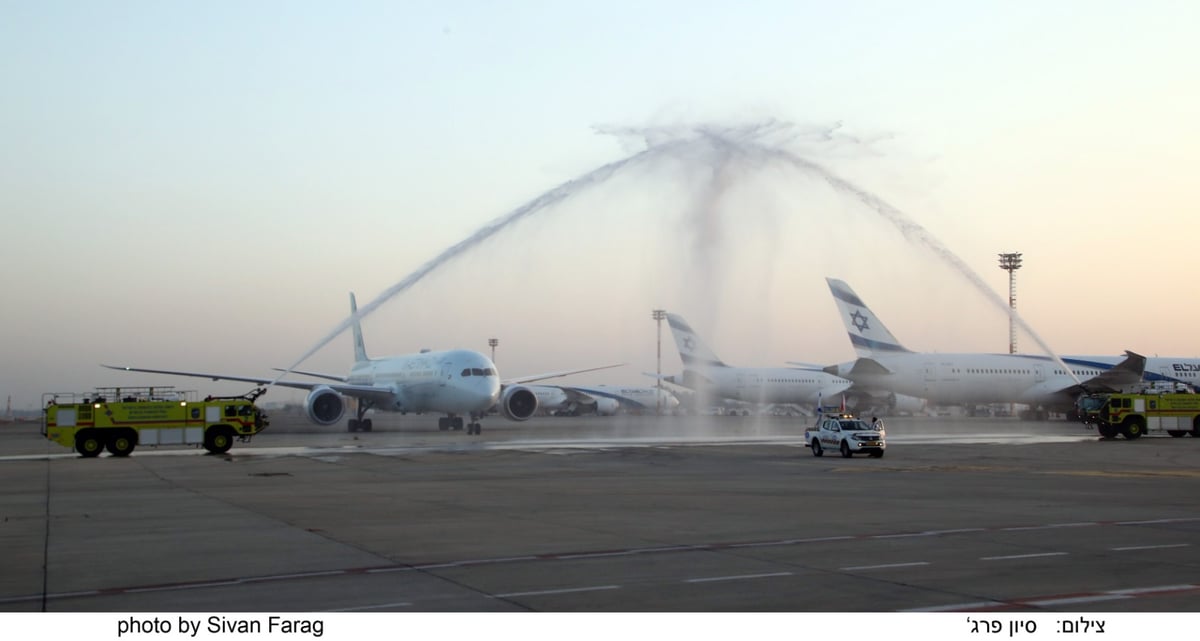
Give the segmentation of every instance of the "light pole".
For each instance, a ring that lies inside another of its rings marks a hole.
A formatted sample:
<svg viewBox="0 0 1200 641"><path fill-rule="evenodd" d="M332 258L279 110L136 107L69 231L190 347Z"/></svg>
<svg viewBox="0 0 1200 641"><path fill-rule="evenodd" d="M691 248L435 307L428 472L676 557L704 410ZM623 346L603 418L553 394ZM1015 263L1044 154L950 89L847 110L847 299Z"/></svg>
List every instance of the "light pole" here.
<svg viewBox="0 0 1200 641"><path fill-rule="evenodd" d="M662 416L662 393L661 360L661 322L666 316L665 310L660 309L652 310L652 317L657 323L657 380L656 407L656 416Z"/></svg>
<svg viewBox="0 0 1200 641"><path fill-rule="evenodd" d="M495 362L495 350L499 342L498 338L488 338L488 344L491 348L491 358L494 365Z"/></svg>
<svg viewBox="0 0 1200 641"><path fill-rule="evenodd" d="M1015 311L1016 305L1015 276L1015 271L1021 267L1022 259L1022 253L1001 253L999 256L999 265L1002 270L1008 271L1009 275L1009 299L1010 309ZM1015 318L1010 311L1010 354L1016 354L1016 333Z"/></svg>

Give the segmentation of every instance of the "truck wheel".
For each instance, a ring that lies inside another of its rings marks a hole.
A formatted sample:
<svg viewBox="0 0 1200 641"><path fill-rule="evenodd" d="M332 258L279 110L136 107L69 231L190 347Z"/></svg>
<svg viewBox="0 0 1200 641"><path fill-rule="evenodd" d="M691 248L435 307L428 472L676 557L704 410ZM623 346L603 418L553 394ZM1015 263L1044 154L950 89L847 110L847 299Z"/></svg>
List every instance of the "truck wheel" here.
<svg viewBox="0 0 1200 641"><path fill-rule="evenodd" d="M1100 424L1098 427L1098 431L1102 437L1108 439L1115 438L1119 432L1114 426L1107 424Z"/></svg>
<svg viewBox="0 0 1200 641"><path fill-rule="evenodd" d="M819 440L814 438L811 445L812 452L815 457L823 457L823 450Z"/></svg>
<svg viewBox="0 0 1200 641"><path fill-rule="evenodd" d="M852 458L852 452L848 444L848 442L843 440L840 447L842 458Z"/></svg>
<svg viewBox="0 0 1200 641"><path fill-rule="evenodd" d="M232 431L228 427L222 426L210 428L206 433L204 445L205 449L214 454L222 454L228 451L232 447L233 437Z"/></svg>
<svg viewBox="0 0 1200 641"><path fill-rule="evenodd" d="M80 455L86 458L96 457L104 450L104 443L94 430L84 430L76 434L75 443L75 448Z"/></svg>
<svg viewBox="0 0 1200 641"><path fill-rule="evenodd" d="M106 444L108 451L115 456L122 457L128 456L134 449L136 444L136 433L131 430L121 430L110 436Z"/></svg>
<svg viewBox="0 0 1200 641"><path fill-rule="evenodd" d="M1136 417L1130 417L1121 425L1121 433L1129 440L1133 440L1138 438L1145 432L1145 426L1142 420Z"/></svg>

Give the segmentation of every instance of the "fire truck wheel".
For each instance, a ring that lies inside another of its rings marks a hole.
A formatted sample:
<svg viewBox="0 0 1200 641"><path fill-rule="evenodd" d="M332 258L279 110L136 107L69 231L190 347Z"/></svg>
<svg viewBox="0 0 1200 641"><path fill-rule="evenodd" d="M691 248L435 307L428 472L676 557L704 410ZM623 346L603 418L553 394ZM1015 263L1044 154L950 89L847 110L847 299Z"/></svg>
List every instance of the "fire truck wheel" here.
<svg viewBox="0 0 1200 641"><path fill-rule="evenodd" d="M111 435L106 444L108 451L115 456L122 457L127 456L134 450L136 442L136 435L128 430L121 430L115 434Z"/></svg>
<svg viewBox="0 0 1200 641"><path fill-rule="evenodd" d="M104 443L94 431L90 430L84 430L76 434L75 448L79 454L86 458L96 457L104 450Z"/></svg>
<svg viewBox="0 0 1200 641"><path fill-rule="evenodd" d="M214 454L222 454L228 451L232 447L233 439L233 432L227 427L221 426L211 428L206 432L204 445L205 449Z"/></svg>
<svg viewBox="0 0 1200 641"><path fill-rule="evenodd" d="M1144 431L1145 425L1135 417L1128 417L1121 427L1121 431L1127 440L1131 440L1139 438Z"/></svg>
<svg viewBox="0 0 1200 641"><path fill-rule="evenodd" d="M1108 439L1115 438L1118 433L1117 429L1113 426L1105 424L1098 425L1098 430L1102 437Z"/></svg>

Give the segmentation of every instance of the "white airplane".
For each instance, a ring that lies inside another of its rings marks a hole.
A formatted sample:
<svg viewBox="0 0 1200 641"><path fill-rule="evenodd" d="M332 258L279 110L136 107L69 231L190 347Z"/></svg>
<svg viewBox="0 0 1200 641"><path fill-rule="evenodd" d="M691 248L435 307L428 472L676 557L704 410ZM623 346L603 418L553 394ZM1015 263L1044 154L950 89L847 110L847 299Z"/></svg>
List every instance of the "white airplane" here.
<svg viewBox="0 0 1200 641"><path fill-rule="evenodd" d="M938 405L970 405L1000 403L1021 403L1037 409L1042 417L1046 411L1071 411L1078 396L1086 391L1118 391L1139 385L1148 360L1144 357L1129 351L1124 358L1063 356L1062 360L1082 385L1049 356L1011 354L914 352L904 347L844 281L826 278L858 359L827 367L825 371L853 380L857 391L893 393L923 398Z"/></svg>
<svg viewBox="0 0 1200 641"><path fill-rule="evenodd" d="M547 411L571 414L592 413L603 416L611 416L622 410L641 413L674 410L679 404L678 399L667 390L654 387L632 387L603 385L591 386L572 386L530 385L529 387L538 398L539 408Z"/></svg>
<svg viewBox="0 0 1200 641"><path fill-rule="evenodd" d="M294 370L298 374L320 378L330 382L276 381L274 385L310 391L304 404L308 419L320 425L332 425L342 419L346 409L346 397L357 399L356 417L348 422L348 431L372 431L372 421L363 417L369 409L405 413L439 413L439 430L464 429L464 415L471 421L467 424L468 434L481 434L480 419L494 406L499 405L500 412L510 420L525 421L538 409L538 399L532 390L521 383L619 366L614 365L538 375L501 382L495 366L487 356L471 350L423 351L419 353L371 359L367 356L358 319L352 323L355 361L348 376ZM107 368L127 371L270 384L274 379L230 375L102 365ZM355 298L351 292L350 300L352 316L357 313Z"/></svg>
<svg viewBox="0 0 1200 641"><path fill-rule="evenodd" d="M763 368L733 367L726 364L709 348L680 315L668 313L667 319L673 334L684 369L681 377L667 376L662 380L714 397L758 404L794 404L806 407L814 407L837 396L852 386L851 381L824 371L819 367L795 367Z"/></svg>

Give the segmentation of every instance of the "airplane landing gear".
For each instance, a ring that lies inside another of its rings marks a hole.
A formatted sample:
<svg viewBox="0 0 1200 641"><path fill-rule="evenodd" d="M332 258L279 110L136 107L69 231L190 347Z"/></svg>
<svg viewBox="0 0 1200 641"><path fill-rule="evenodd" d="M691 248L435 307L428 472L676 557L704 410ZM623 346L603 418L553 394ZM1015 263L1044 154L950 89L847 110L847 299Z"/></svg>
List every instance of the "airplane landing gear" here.
<svg viewBox="0 0 1200 641"><path fill-rule="evenodd" d="M372 431L372 419L362 419L365 414L374 404L368 401L359 401L356 411L356 419L348 419L348 432L352 432L361 431L368 432Z"/></svg>

